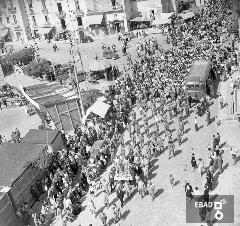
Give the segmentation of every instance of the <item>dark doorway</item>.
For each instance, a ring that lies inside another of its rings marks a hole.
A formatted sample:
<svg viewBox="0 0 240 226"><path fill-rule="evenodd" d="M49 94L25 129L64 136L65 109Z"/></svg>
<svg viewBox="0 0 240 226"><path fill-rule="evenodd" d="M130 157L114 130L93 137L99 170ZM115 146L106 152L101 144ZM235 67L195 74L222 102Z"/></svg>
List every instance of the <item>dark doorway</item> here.
<svg viewBox="0 0 240 226"><path fill-rule="evenodd" d="M82 26L82 18L81 17L77 17L77 20L78 26Z"/></svg>
<svg viewBox="0 0 240 226"><path fill-rule="evenodd" d="M62 7L61 3L57 3L58 11L61 12L62 12Z"/></svg>
<svg viewBox="0 0 240 226"><path fill-rule="evenodd" d="M61 19L61 25L63 30L67 29L66 28L66 23L64 19Z"/></svg>
<svg viewBox="0 0 240 226"><path fill-rule="evenodd" d="M121 28L120 22L115 22L114 25L114 29L118 34L120 32L120 28Z"/></svg>

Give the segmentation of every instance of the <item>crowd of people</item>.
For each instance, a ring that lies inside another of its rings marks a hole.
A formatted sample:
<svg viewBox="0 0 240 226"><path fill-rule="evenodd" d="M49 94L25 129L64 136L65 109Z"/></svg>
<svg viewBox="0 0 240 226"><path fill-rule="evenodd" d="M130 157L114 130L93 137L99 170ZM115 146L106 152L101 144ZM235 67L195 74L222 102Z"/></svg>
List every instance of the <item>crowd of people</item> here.
<svg viewBox="0 0 240 226"><path fill-rule="evenodd" d="M107 214L103 211L96 211L95 197L98 191L105 193L103 206L110 208L109 195L115 191L121 205L113 204L114 223L118 224L121 219L121 209L130 198L134 189L137 189L141 198L148 194L155 200L155 187L150 176L150 170L153 166L153 162L167 149L169 159L174 158L176 154L176 145L180 146L185 142L182 138L185 133L185 124L188 120L192 109L195 113L194 122L196 133L199 129L198 124L198 117L206 115L206 126L211 123L209 99L215 95L214 88L214 82L210 84L212 88L208 98L203 98L200 103L201 108L193 107L191 95L186 96L184 92L184 82L193 61L200 59L207 59L211 60L215 78L224 80L229 76L234 67L238 65L238 53L234 45L234 40L226 45L218 31L228 28L227 16L227 9L220 4L210 5L200 12L190 21L176 26L172 23L169 27L169 35L174 45L169 49L165 50L158 45L155 39L146 40L141 46L137 46L138 56L141 57L140 61L133 61L130 55L128 59L129 71L123 76L117 78L107 97L112 107L107 119L103 120L95 118L88 124L76 127L74 135L68 137L62 132L64 148L56 154L49 164L49 168L43 180L37 182L35 186L31 187L31 193L35 200L39 201L41 196L45 194L46 198L42 203L41 214L34 215L35 225L43 225L52 220L53 216L57 217L62 223L74 220L82 210L82 201L85 194L90 191L89 205L90 212L96 217L99 215L102 225L107 225ZM198 168L201 177L206 172L206 181L204 189L204 200L209 199L209 191L212 190L214 174L218 168L219 174L223 172L223 162L220 149L220 135L216 133L213 137L213 144L209 151L209 165L205 167L203 160L192 154L191 164L194 170ZM190 183L186 183L185 189L187 197L191 199L198 193L198 188L193 189ZM92 156L91 148L95 142L101 140L103 143L96 155ZM173 133L169 126L174 118L176 119L177 143L173 137ZM111 167L108 179L101 178L101 174L110 163ZM132 142L126 145L123 134L127 131ZM149 112L154 118L154 127L152 133L149 118ZM173 189L175 182L172 173L169 177L169 184ZM122 53L127 54L127 42L125 39ZM207 210L201 210L201 217L205 220ZM160 131L163 126L164 132Z"/></svg>

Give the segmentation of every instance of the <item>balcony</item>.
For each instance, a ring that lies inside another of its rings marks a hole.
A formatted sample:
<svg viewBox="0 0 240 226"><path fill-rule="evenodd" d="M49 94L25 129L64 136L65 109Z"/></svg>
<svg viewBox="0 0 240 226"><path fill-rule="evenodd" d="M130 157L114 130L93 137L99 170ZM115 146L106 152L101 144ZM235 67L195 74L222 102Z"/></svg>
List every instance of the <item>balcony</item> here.
<svg viewBox="0 0 240 226"><path fill-rule="evenodd" d="M122 13L124 12L124 8L123 5L119 4L115 5L117 6L109 6L104 8L92 10L88 9L87 11L87 15L99 15L103 13L104 12L108 14L115 13Z"/></svg>
<svg viewBox="0 0 240 226"><path fill-rule="evenodd" d="M46 7L45 6L42 10L43 15L44 14L48 14L48 11Z"/></svg>
<svg viewBox="0 0 240 226"><path fill-rule="evenodd" d="M84 16L84 12L80 9L77 9L76 12L76 16L79 17Z"/></svg>
<svg viewBox="0 0 240 226"><path fill-rule="evenodd" d="M62 11L57 13L56 12L56 16L60 19L65 19L66 17L66 12Z"/></svg>
<svg viewBox="0 0 240 226"><path fill-rule="evenodd" d="M52 26L50 22L45 22L42 26L42 27L47 28L51 28Z"/></svg>
<svg viewBox="0 0 240 226"><path fill-rule="evenodd" d="M15 9L17 8L12 6L8 8L9 12L12 14L16 14L17 10Z"/></svg>

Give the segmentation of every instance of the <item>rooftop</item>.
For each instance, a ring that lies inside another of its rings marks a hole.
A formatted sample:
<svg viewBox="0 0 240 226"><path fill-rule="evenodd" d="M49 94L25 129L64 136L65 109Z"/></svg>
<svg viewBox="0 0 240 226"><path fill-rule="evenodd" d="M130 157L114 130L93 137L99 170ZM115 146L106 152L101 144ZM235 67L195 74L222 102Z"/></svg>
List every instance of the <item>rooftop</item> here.
<svg viewBox="0 0 240 226"><path fill-rule="evenodd" d="M45 147L45 145L28 144L24 143L4 143L0 145L0 186L9 186L13 184L20 176L23 172L29 165L30 161L31 161L39 155Z"/></svg>
<svg viewBox="0 0 240 226"><path fill-rule="evenodd" d="M21 143L39 144L49 144L53 143L59 132L58 130L46 130L30 129L29 131L21 141Z"/></svg>

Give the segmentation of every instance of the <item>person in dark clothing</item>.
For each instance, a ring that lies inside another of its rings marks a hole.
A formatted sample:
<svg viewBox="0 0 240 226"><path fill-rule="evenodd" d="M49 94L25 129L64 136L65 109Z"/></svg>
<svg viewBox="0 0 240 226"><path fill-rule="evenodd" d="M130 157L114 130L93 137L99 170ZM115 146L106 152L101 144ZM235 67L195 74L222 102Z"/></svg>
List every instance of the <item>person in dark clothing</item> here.
<svg viewBox="0 0 240 226"><path fill-rule="evenodd" d="M206 174L206 177L207 185L210 191L211 189L212 191L212 182L213 180L212 175L209 169Z"/></svg>
<svg viewBox="0 0 240 226"><path fill-rule="evenodd" d="M191 164L193 168L193 170L194 172L197 167L197 164L194 153L192 153Z"/></svg>
<svg viewBox="0 0 240 226"><path fill-rule="evenodd" d="M192 100L192 98L190 94L188 96L188 103L190 108L191 108Z"/></svg>
<svg viewBox="0 0 240 226"><path fill-rule="evenodd" d="M32 186L31 185L30 192L31 194L35 200L36 201L41 201L39 199L39 195L37 190Z"/></svg>
<svg viewBox="0 0 240 226"><path fill-rule="evenodd" d="M124 192L121 190L123 189L119 190L118 189L117 196L120 201L121 205L122 208L124 205Z"/></svg>
<svg viewBox="0 0 240 226"><path fill-rule="evenodd" d="M190 202L194 197L193 194L193 190L192 186L188 183L186 183L185 188L186 197L190 198Z"/></svg>

